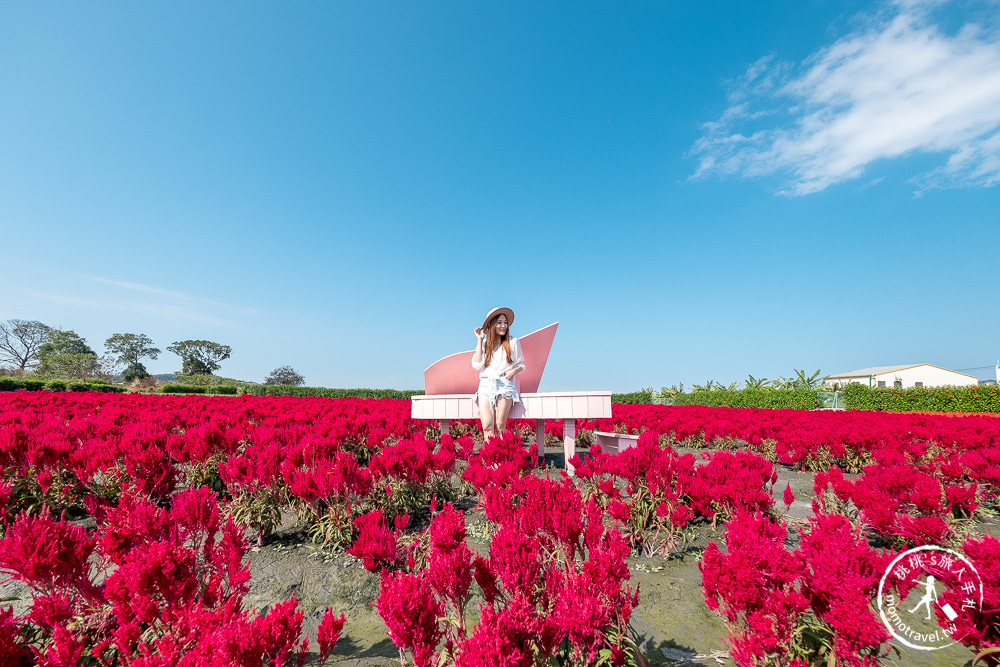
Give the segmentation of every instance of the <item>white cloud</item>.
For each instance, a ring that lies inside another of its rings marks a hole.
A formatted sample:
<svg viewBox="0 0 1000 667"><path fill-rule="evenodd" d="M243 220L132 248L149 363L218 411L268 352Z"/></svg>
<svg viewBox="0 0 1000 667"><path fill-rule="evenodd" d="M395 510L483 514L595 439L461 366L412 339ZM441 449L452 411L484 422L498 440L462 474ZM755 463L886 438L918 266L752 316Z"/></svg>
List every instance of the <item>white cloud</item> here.
<svg viewBox="0 0 1000 667"><path fill-rule="evenodd" d="M1000 181L1000 37L994 27L967 23L950 35L934 21L934 10L941 2L900 1L879 15L866 18L864 27L819 51L798 66L764 58L753 64L731 90L729 106L718 121L703 124L703 134L691 151L700 160L693 178L714 174L750 177L776 174L784 179L782 192L798 196L819 191L831 185L862 176L869 165L878 160L904 157L921 153L942 155L943 166L913 178L919 188L990 186Z"/></svg>

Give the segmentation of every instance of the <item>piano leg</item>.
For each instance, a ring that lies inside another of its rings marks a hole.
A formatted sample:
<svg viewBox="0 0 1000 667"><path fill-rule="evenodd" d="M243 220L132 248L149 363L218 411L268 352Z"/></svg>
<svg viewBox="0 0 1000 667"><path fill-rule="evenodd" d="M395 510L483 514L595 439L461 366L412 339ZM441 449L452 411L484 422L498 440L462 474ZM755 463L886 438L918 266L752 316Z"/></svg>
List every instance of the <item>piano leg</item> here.
<svg viewBox="0 0 1000 667"><path fill-rule="evenodd" d="M443 436L443 434L450 434L450 419L439 419L440 428L440 432Z"/></svg>
<svg viewBox="0 0 1000 667"><path fill-rule="evenodd" d="M565 468L570 476L574 476L574 466L570 463L570 459L575 455L575 419L563 419L563 436L564 448Z"/></svg>
<svg viewBox="0 0 1000 667"><path fill-rule="evenodd" d="M545 444L544 421L543 419L535 419L535 442L537 446L539 456L544 458Z"/></svg>

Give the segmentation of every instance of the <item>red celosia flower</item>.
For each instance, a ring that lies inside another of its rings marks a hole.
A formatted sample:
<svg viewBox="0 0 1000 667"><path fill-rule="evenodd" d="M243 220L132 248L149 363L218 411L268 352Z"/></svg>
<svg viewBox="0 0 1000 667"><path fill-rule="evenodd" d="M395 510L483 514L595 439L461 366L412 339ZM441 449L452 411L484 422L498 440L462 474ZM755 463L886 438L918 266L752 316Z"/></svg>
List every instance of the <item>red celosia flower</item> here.
<svg viewBox="0 0 1000 667"><path fill-rule="evenodd" d="M945 542L952 531L945 521L940 516L926 516L914 517L904 514L899 514L896 518L896 530L899 535L907 539L909 543L918 546L929 544L941 544Z"/></svg>
<svg viewBox="0 0 1000 667"><path fill-rule="evenodd" d="M199 582L196 576L196 557L193 551L181 547L176 542L163 541L135 547L126 557L122 565L108 578L105 589L107 597L113 604L120 623L128 623L133 616L144 622L150 622L161 617L162 611L194 601L199 591Z"/></svg>
<svg viewBox="0 0 1000 667"><path fill-rule="evenodd" d="M533 605L522 595L517 595L500 612L487 605L481 605L481 617L474 634L463 642L455 660L455 667L531 667L535 664L535 656L531 648L536 637L537 619Z"/></svg>
<svg viewBox="0 0 1000 667"><path fill-rule="evenodd" d="M54 628L51 642L47 644L43 653L38 654L38 667L74 667L79 664L85 647L83 641L74 636L65 626L59 625Z"/></svg>
<svg viewBox="0 0 1000 667"><path fill-rule="evenodd" d="M970 516L975 512L979 505L976 497L977 487L977 483L973 483L969 486L951 485L945 486L945 495L948 506L948 511L957 513L956 510L961 509L966 516Z"/></svg>
<svg viewBox="0 0 1000 667"><path fill-rule="evenodd" d="M102 533L99 538L99 544L103 553L119 566L134 547L147 542L167 539L172 534L174 526L169 513L132 490L126 490L122 495L117 506L109 509L102 509L100 518Z"/></svg>
<svg viewBox="0 0 1000 667"><path fill-rule="evenodd" d="M440 596L453 604L456 609L460 609L468 592L472 580L473 556L467 545L462 542L449 548L432 548L428 558L427 576L434 589Z"/></svg>
<svg viewBox="0 0 1000 667"><path fill-rule="evenodd" d="M428 559L428 577L431 584L438 593L460 610L472 580L473 556L465 541L466 530L463 515L448 504L434 519L429 529L431 549Z"/></svg>
<svg viewBox="0 0 1000 667"><path fill-rule="evenodd" d="M520 593L530 600L534 599L534 588L540 574L540 545L537 539L529 536L515 526L503 525L492 539L489 562L491 570L502 583L510 595Z"/></svg>
<svg viewBox="0 0 1000 667"><path fill-rule="evenodd" d="M630 514L630 509L629 505L620 501L614 500L609 503L607 508L609 515L617 521L624 523L628 522Z"/></svg>
<svg viewBox="0 0 1000 667"><path fill-rule="evenodd" d="M677 506L670 515L670 521L673 526L677 528L680 528L686 525L687 523L694 515L689 506L681 504Z"/></svg>
<svg viewBox="0 0 1000 667"><path fill-rule="evenodd" d="M533 466L531 455L525 448L522 439L515 433L509 430L485 442L479 452L469 456L469 465L462 478L469 481L480 494L489 486L504 486L530 471Z"/></svg>
<svg viewBox="0 0 1000 667"><path fill-rule="evenodd" d="M376 603L378 612L388 627L391 640L399 647L412 649L416 666L421 667L430 664L436 647L443 634L438 620L444 613L443 605L435 598L428 581L422 576L400 572L392 573L383 572L380 595Z"/></svg>
<svg viewBox="0 0 1000 667"><path fill-rule="evenodd" d="M15 621L13 611L10 607L0 607L0 656L3 656L4 664L10 667L33 667L35 663L31 652L22 642L19 630L19 626Z"/></svg>
<svg viewBox="0 0 1000 667"><path fill-rule="evenodd" d="M72 594L68 593L56 593L49 595L37 596L33 598L31 610L28 617L34 624L51 630L57 626L66 626L75 614L75 605Z"/></svg>
<svg viewBox="0 0 1000 667"><path fill-rule="evenodd" d="M95 540L81 527L43 515L30 517L23 512L9 528L0 542L0 572L5 572L44 593L75 589L91 597L97 596L98 592L89 579L89 558L95 547Z"/></svg>
<svg viewBox="0 0 1000 667"><path fill-rule="evenodd" d="M345 616L343 613L338 617L334 617L332 609L327 608L319 625L317 631L317 641L319 645L319 659L321 666L326 660L333 650L340 636L342 630L345 624Z"/></svg>
<svg viewBox="0 0 1000 667"><path fill-rule="evenodd" d="M429 530L431 548L448 551L453 549L465 541L466 533L464 514L454 509L453 505L449 502L434 518Z"/></svg>
<svg viewBox="0 0 1000 667"><path fill-rule="evenodd" d="M477 554L474 558L474 569L473 576L483 592L484 599L492 606L498 599L502 599L503 595L497 585L496 579L490 567L489 561Z"/></svg>
<svg viewBox="0 0 1000 667"><path fill-rule="evenodd" d="M355 523L359 530L359 534L351 548L346 552L362 560L364 566L368 571L375 572L379 566L390 566L398 560L396 535L385 527L385 518L381 510L374 510L356 518Z"/></svg>
<svg viewBox="0 0 1000 667"><path fill-rule="evenodd" d="M796 498L790 487L790 483L786 483L786 488L783 493L783 502L786 508L790 508Z"/></svg>
<svg viewBox="0 0 1000 667"><path fill-rule="evenodd" d="M182 531L182 536L195 540L197 544L205 544L206 546L212 542L219 527L219 513L215 494L208 486L202 486L181 491L173 496L173 505L170 512L171 517Z"/></svg>

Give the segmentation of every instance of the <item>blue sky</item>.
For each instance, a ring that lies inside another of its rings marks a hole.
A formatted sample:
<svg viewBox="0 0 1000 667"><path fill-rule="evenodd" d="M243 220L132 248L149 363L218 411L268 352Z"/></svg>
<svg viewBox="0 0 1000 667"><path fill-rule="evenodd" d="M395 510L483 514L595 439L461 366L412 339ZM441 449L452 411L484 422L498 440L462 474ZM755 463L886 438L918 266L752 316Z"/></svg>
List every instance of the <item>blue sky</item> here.
<svg viewBox="0 0 1000 667"><path fill-rule="evenodd" d="M173 340L208 339L233 346L221 374L258 381L278 365L293 365L313 386L421 388L423 368L451 353L473 347L472 330L495 304L515 309L515 336L560 321L541 390L615 390L792 375L795 368L835 373L868 366L926 362L957 369L992 366L1000 355L996 273L1000 236L1000 11L997 1L875 3L799 0L761 3L576 2L0 3L0 232L4 241L0 318L37 320L82 334L98 351L114 332L146 333L163 351ZM166 351L146 365L152 373L178 370L179 358Z"/></svg>

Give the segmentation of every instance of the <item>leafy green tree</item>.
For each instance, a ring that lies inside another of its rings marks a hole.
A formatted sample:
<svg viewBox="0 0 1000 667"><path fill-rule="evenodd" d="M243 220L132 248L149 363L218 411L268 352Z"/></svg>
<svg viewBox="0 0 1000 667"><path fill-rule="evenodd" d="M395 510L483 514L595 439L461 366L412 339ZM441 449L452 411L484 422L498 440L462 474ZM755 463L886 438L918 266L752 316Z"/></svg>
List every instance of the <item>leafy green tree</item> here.
<svg viewBox="0 0 1000 667"><path fill-rule="evenodd" d="M37 370L39 374L49 377L63 379L105 376L103 365L95 351L87 344L86 340L71 330L51 329L47 341L39 348L38 357L39 364Z"/></svg>
<svg viewBox="0 0 1000 667"><path fill-rule="evenodd" d="M47 357L58 354L87 354L96 356L96 352L88 345L85 339L77 334L72 330L51 329L47 340L38 350L38 360L43 363Z"/></svg>
<svg viewBox="0 0 1000 667"><path fill-rule="evenodd" d="M744 384L746 389L759 390L766 388L770 385L766 378L762 378L758 379L751 375L748 375L748 377Z"/></svg>
<svg viewBox="0 0 1000 667"><path fill-rule="evenodd" d="M673 385L669 387L662 386L657 398L664 399L671 399L675 398L679 395L684 393L684 386L682 381L679 385Z"/></svg>
<svg viewBox="0 0 1000 667"><path fill-rule="evenodd" d="M304 377L293 368L289 366L282 366L273 370L264 380L264 384L275 385L284 385L299 386L303 385L305 381Z"/></svg>
<svg viewBox="0 0 1000 667"><path fill-rule="evenodd" d="M123 333L125 334L115 334L106 340L105 346L109 354L120 364L125 366L122 376L123 381L127 383L135 379L145 377L149 375L141 360L147 358L156 359L161 351L153 346L153 341L144 334Z"/></svg>
<svg viewBox="0 0 1000 667"><path fill-rule="evenodd" d="M68 379L94 377L104 377L108 375L101 358L95 354L60 353L46 356L40 363L36 370L38 374L49 378Z"/></svg>
<svg viewBox="0 0 1000 667"><path fill-rule="evenodd" d="M794 379L786 378L782 376L778 376L778 378L770 381L770 387L777 389L791 389L793 385Z"/></svg>
<svg viewBox="0 0 1000 667"><path fill-rule="evenodd" d="M17 319L11 319L0 323L0 362L13 363L22 372L37 361L38 352L48 339L51 328L38 321L29 321Z"/></svg>
<svg viewBox="0 0 1000 667"><path fill-rule="evenodd" d="M182 374L212 374L221 367L219 362L229 358L231 354L231 346L205 340L186 340L173 343L166 349L182 358Z"/></svg>
<svg viewBox="0 0 1000 667"><path fill-rule="evenodd" d="M807 376L804 370L794 369L795 375L791 380L791 388L802 389L817 389L822 383L823 379L820 375L821 372L819 368L811 375Z"/></svg>

